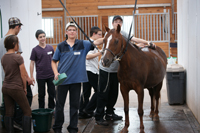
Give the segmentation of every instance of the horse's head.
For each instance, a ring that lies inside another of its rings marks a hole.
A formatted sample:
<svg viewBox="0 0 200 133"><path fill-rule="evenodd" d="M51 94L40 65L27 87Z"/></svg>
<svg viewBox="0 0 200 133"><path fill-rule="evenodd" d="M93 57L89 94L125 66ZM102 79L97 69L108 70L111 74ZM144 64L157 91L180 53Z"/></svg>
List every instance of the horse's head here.
<svg viewBox="0 0 200 133"><path fill-rule="evenodd" d="M107 32L107 33L103 41L104 45L103 44L103 49L104 53L102 59L102 63L104 67L109 67L114 60L122 54L123 46L123 38L120 32L121 28L119 24L117 27L117 30L113 29L111 30L107 27L105 25L105 28Z"/></svg>

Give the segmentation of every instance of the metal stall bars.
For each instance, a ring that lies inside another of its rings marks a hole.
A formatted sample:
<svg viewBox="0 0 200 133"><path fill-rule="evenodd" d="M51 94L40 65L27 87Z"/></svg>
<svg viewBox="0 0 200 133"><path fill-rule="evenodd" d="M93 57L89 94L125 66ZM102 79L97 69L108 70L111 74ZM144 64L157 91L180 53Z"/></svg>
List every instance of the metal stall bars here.
<svg viewBox="0 0 200 133"><path fill-rule="evenodd" d="M173 15L174 19L174 31L175 37L174 41L177 42L177 12L174 12L174 17Z"/></svg>
<svg viewBox="0 0 200 133"><path fill-rule="evenodd" d="M42 20L42 28L45 32L46 34L47 44L48 44L52 45L56 47L56 45L64 40L65 40L66 35L65 34L65 25L64 25L62 17L43 17ZM96 26L98 26L98 15L91 15L87 16L72 16L74 19L88 36L90 36L90 31L91 27ZM80 30L78 30L77 38L80 39L86 39L86 37L82 34ZM68 15L66 23L67 21L67 23L71 21L72 21L70 17Z"/></svg>
<svg viewBox="0 0 200 133"><path fill-rule="evenodd" d="M46 43L52 45L56 45L62 41L64 40L63 33L63 22L62 17L43 17L42 20L42 29L45 31L46 35Z"/></svg>
<svg viewBox="0 0 200 133"><path fill-rule="evenodd" d="M134 36L140 38L144 39L148 41L157 42L167 42L168 44L168 48L169 54L170 56L170 14L169 9L167 13L165 9L163 13L136 13L134 19Z"/></svg>
<svg viewBox="0 0 200 133"><path fill-rule="evenodd" d="M83 30L90 38L90 31L91 27L96 26L98 26L98 15L89 15L87 16L72 16L74 19ZM86 37L83 35L85 34L82 34L80 30L78 30L77 39L84 39L85 41ZM71 18L70 16L67 16L67 21L66 21L67 23L73 20Z"/></svg>

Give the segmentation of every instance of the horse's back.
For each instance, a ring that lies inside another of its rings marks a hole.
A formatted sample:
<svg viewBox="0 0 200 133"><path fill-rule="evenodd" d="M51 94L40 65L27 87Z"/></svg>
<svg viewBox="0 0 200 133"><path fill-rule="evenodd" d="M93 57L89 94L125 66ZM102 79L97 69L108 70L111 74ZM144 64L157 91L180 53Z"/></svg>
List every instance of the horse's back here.
<svg viewBox="0 0 200 133"><path fill-rule="evenodd" d="M158 57L161 61L162 59L162 61L164 64L165 66L167 63L167 57L164 51L158 46L157 45L155 49L154 49L147 47L142 48L142 51L150 58Z"/></svg>
<svg viewBox="0 0 200 133"><path fill-rule="evenodd" d="M141 50L146 54L146 58L148 58L147 66L148 70L147 78L146 79L145 88L150 86L154 86L156 84L160 83L163 79L166 72L167 58L166 54L165 53L160 47L156 46L156 47L157 48L153 49L147 47Z"/></svg>

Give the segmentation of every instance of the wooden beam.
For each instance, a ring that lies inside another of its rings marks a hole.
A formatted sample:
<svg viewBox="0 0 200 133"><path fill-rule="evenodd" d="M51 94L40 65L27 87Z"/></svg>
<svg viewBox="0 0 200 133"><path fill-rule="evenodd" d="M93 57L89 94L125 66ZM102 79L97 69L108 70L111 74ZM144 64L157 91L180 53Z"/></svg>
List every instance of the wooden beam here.
<svg viewBox="0 0 200 133"><path fill-rule="evenodd" d="M98 9L106 9L121 8L134 8L135 5L109 5L107 6L98 6ZM165 3L167 4L139 4L136 6L137 8L144 7L164 7L171 6L171 4L169 3Z"/></svg>

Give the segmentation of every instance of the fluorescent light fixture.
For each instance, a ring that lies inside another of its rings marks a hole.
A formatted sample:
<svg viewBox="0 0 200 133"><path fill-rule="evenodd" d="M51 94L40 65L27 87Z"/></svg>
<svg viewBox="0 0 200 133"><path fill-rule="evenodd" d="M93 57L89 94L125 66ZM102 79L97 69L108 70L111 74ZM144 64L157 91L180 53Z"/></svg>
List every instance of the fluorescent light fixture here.
<svg viewBox="0 0 200 133"><path fill-rule="evenodd" d="M63 8L42 8L42 11L63 11Z"/></svg>
<svg viewBox="0 0 200 133"><path fill-rule="evenodd" d="M109 5L107 6L98 6L98 9L108 9L123 8L134 8L135 5ZM165 3L167 4L137 4L136 8L137 6L137 8L146 7L164 7L171 6L171 4L169 3Z"/></svg>

